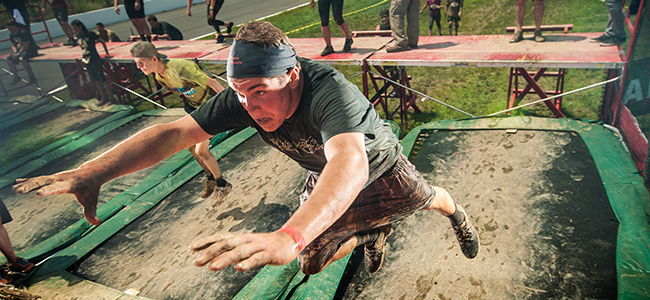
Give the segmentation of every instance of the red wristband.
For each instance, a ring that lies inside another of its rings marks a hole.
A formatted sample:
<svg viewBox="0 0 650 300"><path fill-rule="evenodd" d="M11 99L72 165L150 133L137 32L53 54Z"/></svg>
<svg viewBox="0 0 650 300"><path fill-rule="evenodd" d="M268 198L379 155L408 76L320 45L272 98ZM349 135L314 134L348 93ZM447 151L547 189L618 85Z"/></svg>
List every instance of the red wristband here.
<svg viewBox="0 0 650 300"><path fill-rule="evenodd" d="M283 227L278 230L286 233L292 237L298 244L299 251L302 251L305 247L305 240L302 234L294 227L290 225L284 225Z"/></svg>

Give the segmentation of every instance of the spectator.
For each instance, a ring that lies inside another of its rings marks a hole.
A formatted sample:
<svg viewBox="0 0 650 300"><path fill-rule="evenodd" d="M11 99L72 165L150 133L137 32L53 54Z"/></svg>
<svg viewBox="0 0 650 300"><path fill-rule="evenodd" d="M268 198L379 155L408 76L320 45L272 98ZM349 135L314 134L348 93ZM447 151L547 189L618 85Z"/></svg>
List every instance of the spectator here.
<svg viewBox="0 0 650 300"><path fill-rule="evenodd" d="M389 52L394 52L405 51L410 49L414 49L418 47L419 29L419 0L392 0L390 10L390 20L391 28L394 39L394 44L386 49ZM406 35L404 30L405 26L405 18L406 20Z"/></svg>
<svg viewBox="0 0 650 300"><path fill-rule="evenodd" d="M37 81L29 63L29 58L35 57L37 54L37 46L30 32L26 26L22 24L19 24L15 21L11 20L6 22L6 27L10 33L12 52L6 59L6 61L13 75L11 85L14 85L22 80L18 73L16 65L20 62L28 74L27 84L32 84Z"/></svg>
<svg viewBox="0 0 650 300"><path fill-rule="evenodd" d="M525 15L525 6L526 0L516 0L516 29L513 37L510 41L511 43L515 43L523 40L523 30L522 28ZM545 40L541 33L541 25L544 13L545 6L543 0L532 0L534 3L534 13L535 27L534 40L537 42L544 42Z"/></svg>
<svg viewBox="0 0 650 300"><path fill-rule="evenodd" d="M224 3L224 0L207 0L208 8L207 12L208 20L208 24L212 26L215 30L215 38L218 43L222 43L225 38L221 32L220 26L222 26L226 24L224 21L216 19L217 15ZM192 16L191 11L191 7L194 0L188 0L187 11L187 16ZM226 28L226 32L229 34L231 33L234 22L227 22Z"/></svg>
<svg viewBox="0 0 650 300"><path fill-rule="evenodd" d="M157 39L174 40L183 40L183 36L179 29L178 29L169 23L164 21L159 22L155 15L151 15L146 19L151 27L151 32L156 35Z"/></svg>
<svg viewBox="0 0 650 300"><path fill-rule="evenodd" d="M344 52L350 51L353 40L351 37L350 32L347 24L344 20L342 16L343 5L344 1L342 0L318 0L318 9L321 22L321 32L326 45L325 49L321 52L320 56L325 56L334 53L334 50L331 41L331 32L329 26L329 12L331 6L333 17L336 23L345 36L345 43L343 49ZM316 6L314 0L310 0L309 4L312 9Z"/></svg>
<svg viewBox="0 0 650 300"><path fill-rule="evenodd" d="M148 25L145 20L145 16L144 5L143 0L124 0L124 7L127 13L127 15L136 29L141 39L151 42L151 33ZM114 0L114 8L116 13L120 16L119 0Z"/></svg>
<svg viewBox="0 0 650 300"><path fill-rule="evenodd" d="M23 273L29 272L34 266L34 264L26 261L22 258L16 256L9 237L4 225L12 221L12 218L2 200L0 198L0 252L2 252L7 261L7 266L11 271ZM7 273L3 267L0 267L0 283L7 284L11 283L11 278L9 278Z"/></svg>
<svg viewBox="0 0 650 300"><path fill-rule="evenodd" d="M383 9L379 14L381 20L381 24L377 25L376 30L391 30L390 21L389 9Z"/></svg>
<svg viewBox="0 0 650 300"><path fill-rule="evenodd" d="M452 26L455 26L455 34L457 37L458 33L459 23L461 20L462 11L464 2L464 0L447 0L446 13L448 20L449 33L452 35Z"/></svg>
<svg viewBox="0 0 650 300"><path fill-rule="evenodd" d="M626 40L626 35L625 26L624 22L625 16L622 9L622 0L605 0L606 5L609 13L609 17L607 26L604 34L596 38L590 39L590 42L599 42L601 46L614 46L623 44Z"/></svg>
<svg viewBox="0 0 650 300"><path fill-rule="evenodd" d="M109 82L105 78L103 70L103 62L96 49L95 43L100 41L108 59L110 56L105 41L92 31L87 30L86 26L79 20L73 20L71 24L78 37L78 41L82 51L82 60L85 64L86 70L98 92L97 96L100 104L107 104L115 101ZM103 94L106 92L106 96Z"/></svg>
<svg viewBox="0 0 650 300"><path fill-rule="evenodd" d="M441 30L441 26L440 21L441 17L440 10L443 6L441 3L442 0L426 0L425 5L421 8L420 14L422 14L425 8L428 7L429 15L429 20L428 35L431 37L432 33L433 24L435 20L440 36L442 35Z"/></svg>
<svg viewBox="0 0 650 300"><path fill-rule="evenodd" d="M66 46L76 46L77 44L74 38L74 34L72 29L68 21L68 7L72 11L74 11L74 7L71 1L67 0L67 5L65 0L55 0L51 1L43 0L41 2L41 9L43 14L47 13L45 7L46 3L50 3L52 9L56 19L57 20L68 39L63 45Z"/></svg>
<svg viewBox="0 0 650 300"><path fill-rule="evenodd" d="M96 25L96 29L98 33L97 33L100 38L105 41L112 42L120 42L121 40L114 31L105 28L104 24L100 22L99 21Z"/></svg>

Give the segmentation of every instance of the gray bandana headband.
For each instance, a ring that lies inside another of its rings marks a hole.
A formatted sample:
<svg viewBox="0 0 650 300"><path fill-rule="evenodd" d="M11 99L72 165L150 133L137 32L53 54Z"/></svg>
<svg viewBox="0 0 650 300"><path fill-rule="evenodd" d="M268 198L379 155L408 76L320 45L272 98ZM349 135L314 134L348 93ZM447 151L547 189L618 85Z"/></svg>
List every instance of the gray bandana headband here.
<svg viewBox="0 0 650 300"><path fill-rule="evenodd" d="M261 77L271 78L285 73L296 65L296 54L293 49L289 46L281 44L282 48L272 47L267 47L251 42L240 40L233 42L227 62L227 77L232 78Z"/></svg>

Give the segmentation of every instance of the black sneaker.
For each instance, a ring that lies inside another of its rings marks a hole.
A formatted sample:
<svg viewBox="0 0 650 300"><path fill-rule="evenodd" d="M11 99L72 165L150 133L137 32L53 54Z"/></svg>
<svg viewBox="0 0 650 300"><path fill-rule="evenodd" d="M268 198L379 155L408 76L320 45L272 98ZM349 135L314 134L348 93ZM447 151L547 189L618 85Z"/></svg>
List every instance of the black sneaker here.
<svg viewBox="0 0 650 300"><path fill-rule="evenodd" d="M589 42L596 43L600 43L604 41L608 36L605 34L601 34L603 35L594 38L590 38L589 41Z"/></svg>
<svg viewBox="0 0 650 300"><path fill-rule="evenodd" d="M611 46L617 46L622 44L626 41L624 39L622 40L615 37L608 36L603 39L603 40L600 44L600 46L606 47Z"/></svg>
<svg viewBox="0 0 650 300"><path fill-rule="evenodd" d="M37 80L35 79L37 78L31 77L27 80L26 84L29 85L36 83Z"/></svg>
<svg viewBox="0 0 650 300"><path fill-rule="evenodd" d="M376 240L372 243L364 245L365 263L366 268L369 273L374 273L378 271L382 264L384 259L384 251L386 240L391 228L390 224L377 228L379 235Z"/></svg>
<svg viewBox="0 0 650 300"><path fill-rule="evenodd" d="M417 49L418 47L418 45L416 44L411 45L407 46L411 49Z"/></svg>
<svg viewBox="0 0 650 300"><path fill-rule="evenodd" d="M345 40L345 44L343 48L343 51L347 52L348 51L351 49L351 45L353 44L353 39L350 38Z"/></svg>
<svg viewBox="0 0 650 300"><path fill-rule="evenodd" d="M320 55L322 56L326 56L330 54L334 53L333 47L331 46L326 46L324 50L322 51Z"/></svg>
<svg viewBox="0 0 650 300"><path fill-rule="evenodd" d="M218 35L216 41L218 42L216 43L220 43L224 42L225 38L223 35Z"/></svg>
<svg viewBox="0 0 650 300"><path fill-rule="evenodd" d="M457 238L463 253L466 257L471 259L476 257L479 251L480 244L479 237L472 225L469 222L469 218L464 210L460 205L456 205L457 210L461 211L466 219L462 223L455 226L453 226Z"/></svg>
<svg viewBox="0 0 650 300"><path fill-rule="evenodd" d="M230 21L229 26L226 27L226 31L229 35L232 31L232 28L234 24L235 23L231 22Z"/></svg>
<svg viewBox="0 0 650 300"><path fill-rule="evenodd" d="M76 40L72 38L68 38L66 42L63 43L64 46L77 46L77 44Z"/></svg>

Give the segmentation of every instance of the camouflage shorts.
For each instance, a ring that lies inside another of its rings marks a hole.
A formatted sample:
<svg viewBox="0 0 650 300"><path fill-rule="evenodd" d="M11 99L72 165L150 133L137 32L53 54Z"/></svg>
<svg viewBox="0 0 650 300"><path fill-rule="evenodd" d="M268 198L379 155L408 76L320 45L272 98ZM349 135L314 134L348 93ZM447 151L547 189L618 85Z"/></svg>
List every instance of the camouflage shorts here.
<svg viewBox="0 0 650 300"><path fill-rule="evenodd" d="M354 234L396 222L409 216L420 209L429 206L436 193L406 157L401 154L394 166L362 190L350 207L334 224L308 245L299 253L298 260L301 270L306 274L314 274L321 271L343 243ZM309 172L301 198L301 203L307 200L318 178L318 173Z"/></svg>

